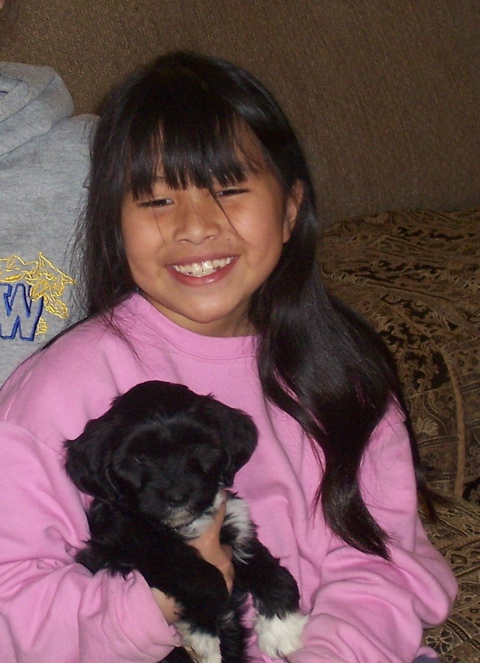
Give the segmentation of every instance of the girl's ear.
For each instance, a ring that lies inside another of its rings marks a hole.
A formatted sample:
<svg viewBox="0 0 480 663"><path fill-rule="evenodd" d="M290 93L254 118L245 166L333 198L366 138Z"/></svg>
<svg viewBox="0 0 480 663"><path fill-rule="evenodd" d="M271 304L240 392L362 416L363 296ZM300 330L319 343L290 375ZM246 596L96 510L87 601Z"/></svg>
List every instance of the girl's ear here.
<svg viewBox="0 0 480 663"><path fill-rule="evenodd" d="M304 185L298 178L293 185L289 193L286 201L285 218L284 222L283 241L284 243L288 242L296 222L299 210L303 199L304 191Z"/></svg>

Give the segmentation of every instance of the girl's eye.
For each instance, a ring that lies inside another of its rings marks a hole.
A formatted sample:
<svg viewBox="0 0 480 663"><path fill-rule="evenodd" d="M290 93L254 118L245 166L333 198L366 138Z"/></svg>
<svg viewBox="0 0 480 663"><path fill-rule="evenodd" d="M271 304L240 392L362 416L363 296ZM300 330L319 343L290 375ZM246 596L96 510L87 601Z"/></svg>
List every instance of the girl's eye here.
<svg viewBox="0 0 480 663"><path fill-rule="evenodd" d="M230 187L221 190L216 193L217 198L218 197L227 197L241 194L246 192L246 188L234 187Z"/></svg>
<svg viewBox="0 0 480 663"><path fill-rule="evenodd" d="M140 203L140 207L155 208L161 208L169 205L173 203L172 199L168 198L155 198L157 199L148 200Z"/></svg>

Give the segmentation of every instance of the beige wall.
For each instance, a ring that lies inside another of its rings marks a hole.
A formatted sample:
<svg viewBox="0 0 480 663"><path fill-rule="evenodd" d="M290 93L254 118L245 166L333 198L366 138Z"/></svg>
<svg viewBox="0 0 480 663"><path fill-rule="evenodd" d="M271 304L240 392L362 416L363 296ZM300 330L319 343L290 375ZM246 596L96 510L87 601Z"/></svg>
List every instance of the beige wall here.
<svg viewBox="0 0 480 663"><path fill-rule="evenodd" d="M111 84L135 66L162 51L179 48L196 49L232 59L257 74L275 93L289 113L304 142L313 169L320 206L325 221L397 207L426 207L451 210L480 204L480 49L480 10L476 0L226 0L14 0L16 20L3 30L0 59L53 65L64 78L74 98L78 112L92 111Z"/></svg>

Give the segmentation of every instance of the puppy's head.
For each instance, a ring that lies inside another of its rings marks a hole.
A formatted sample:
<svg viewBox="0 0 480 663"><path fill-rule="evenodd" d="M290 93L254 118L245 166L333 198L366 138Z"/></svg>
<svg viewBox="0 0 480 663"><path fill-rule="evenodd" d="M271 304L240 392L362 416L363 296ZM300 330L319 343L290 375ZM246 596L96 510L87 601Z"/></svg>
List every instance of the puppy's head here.
<svg viewBox="0 0 480 663"><path fill-rule="evenodd" d="M244 413L224 405L209 396L199 396L184 386L158 381L141 383L115 399L110 409L100 418L88 422L83 433L74 440L66 442L66 472L80 490L100 500L118 504L129 510L139 511L161 523L176 527L188 524L212 505L220 486L230 486L237 471L248 461L256 446L257 432L252 420Z"/></svg>

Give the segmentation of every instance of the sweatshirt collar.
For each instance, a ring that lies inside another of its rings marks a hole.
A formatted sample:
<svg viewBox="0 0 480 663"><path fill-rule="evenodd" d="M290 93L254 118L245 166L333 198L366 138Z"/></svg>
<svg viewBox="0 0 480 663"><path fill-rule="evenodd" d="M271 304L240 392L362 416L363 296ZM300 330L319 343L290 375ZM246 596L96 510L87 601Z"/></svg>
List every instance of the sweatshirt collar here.
<svg viewBox="0 0 480 663"><path fill-rule="evenodd" d="M151 339L159 339L163 344L167 344L173 349L182 353L206 359L222 361L226 359L234 359L240 357L250 357L255 356L255 336L235 337L212 337L198 334L179 326L161 313L139 293L135 293L117 308L116 315L121 317L126 325L135 335L134 328L139 329L142 334L148 333ZM138 327L141 320L141 328Z"/></svg>

